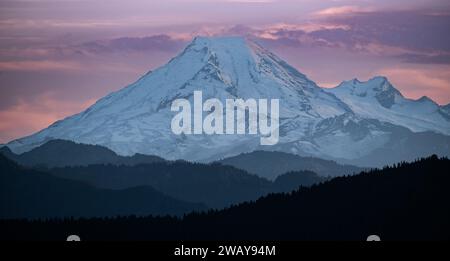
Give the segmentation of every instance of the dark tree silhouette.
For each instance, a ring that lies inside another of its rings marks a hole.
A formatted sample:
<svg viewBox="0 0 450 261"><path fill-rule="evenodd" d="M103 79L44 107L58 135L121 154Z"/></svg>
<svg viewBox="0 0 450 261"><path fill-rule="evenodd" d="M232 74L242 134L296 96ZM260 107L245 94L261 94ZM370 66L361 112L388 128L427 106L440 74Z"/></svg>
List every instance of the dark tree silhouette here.
<svg viewBox="0 0 450 261"><path fill-rule="evenodd" d="M181 218L167 217L124 217L81 219L60 219L29 221L25 220L0 220L0 239L22 239L63 240L69 232L77 234L86 240L184 240L213 239L320 240L364 240L370 234L380 235L383 240L429 240L450 239L450 203L449 177L450 160L433 156L410 163L399 163L393 166L361 173L355 176L339 177L309 188L301 188L293 193L283 194L271 194L256 201L244 203L219 211L195 212Z"/></svg>

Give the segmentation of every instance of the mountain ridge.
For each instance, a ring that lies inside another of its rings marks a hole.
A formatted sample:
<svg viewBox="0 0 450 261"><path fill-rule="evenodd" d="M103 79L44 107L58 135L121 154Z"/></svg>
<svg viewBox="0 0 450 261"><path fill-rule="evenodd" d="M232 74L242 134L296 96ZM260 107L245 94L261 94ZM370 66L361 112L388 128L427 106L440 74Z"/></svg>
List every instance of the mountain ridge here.
<svg viewBox="0 0 450 261"><path fill-rule="evenodd" d="M48 168L70 166L85 166L95 164L131 165L147 163L160 162L166 161L160 157L148 155L136 154L132 156L120 156L108 148L96 145L75 143L71 141L55 139L57 140L50 140L42 145L22 154L16 154L11 151L8 146L0 148L0 153L22 165L30 167L36 167L36 166Z"/></svg>
<svg viewBox="0 0 450 261"><path fill-rule="evenodd" d="M234 167L215 163L209 164L191 163L183 161L159 162L148 164L141 164L133 166L96 165L58 168L47 170L50 174L64 179L80 181L102 189L126 189L138 186L149 186L171 197L191 202L199 202L209 207L218 209L242 202L255 200L260 197L275 192L289 192L301 186L309 186L323 182L328 179L310 171L293 171L280 175L273 181Z"/></svg>
<svg viewBox="0 0 450 261"><path fill-rule="evenodd" d="M365 169L349 165L341 165L333 161L309 157L302 157L297 155L274 151L254 151L249 153L245 153L218 161L220 163L226 165L230 165L240 169L243 169L251 173L273 180L277 178L282 174L294 171L312 171L323 177L332 177L350 175L363 171Z"/></svg>
<svg viewBox="0 0 450 261"><path fill-rule="evenodd" d="M36 219L61 217L65 218L76 217L93 217L139 215L137 216L152 215L182 215L193 210L202 210L206 208L203 204L191 203L167 196L149 186L141 186L120 190L99 189L82 182L59 178L44 172L22 167L0 154L0 184L1 188L0 207L0 218L5 219L17 218L21 219L25 218Z"/></svg>

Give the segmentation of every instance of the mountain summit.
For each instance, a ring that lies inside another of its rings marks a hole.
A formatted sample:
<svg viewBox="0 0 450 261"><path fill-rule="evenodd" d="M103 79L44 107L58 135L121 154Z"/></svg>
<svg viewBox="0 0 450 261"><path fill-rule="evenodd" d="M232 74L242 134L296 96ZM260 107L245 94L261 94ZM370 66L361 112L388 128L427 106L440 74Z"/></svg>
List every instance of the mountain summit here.
<svg viewBox="0 0 450 261"><path fill-rule="evenodd" d="M57 122L34 135L13 141L7 145L13 152L22 153L53 139L63 139L83 143L106 146L121 155L132 155L136 153L156 155L168 159L182 159L198 161L209 161L257 150L275 150L298 154L350 160L369 155L372 151L382 147L388 142L396 124L413 131L432 131L449 135L450 122L443 117L431 120L423 114L411 118L405 112L414 108L414 112L423 110L420 101L408 103L408 107L404 107L405 114L398 114L398 100L405 98L383 78L377 78L370 81L367 87L357 81L347 82L332 90L322 89L304 75L275 55L254 42L240 37L197 37L177 56L161 67L148 73L132 84L99 100L85 111ZM192 101L195 90L202 90L203 99L217 98L223 102L227 99L280 99L280 142L275 146L261 146L257 135L174 135L171 130L171 120L175 114L170 109L173 100L183 98ZM371 106L369 111L364 111L364 101ZM398 122L403 116L407 119ZM373 98L378 102L375 107Z"/></svg>
<svg viewBox="0 0 450 261"><path fill-rule="evenodd" d="M371 79L366 82L362 82L356 79L349 81L345 81L335 88L327 90L335 95L349 106L353 112L361 117L379 119L379 120L406 127L411 130L416 132L425 131L433 131L445 134L450 136L450 122L442 115L443 109L437 104L426 96L416 100L406 98L389 82L387 78L378 76Z"/></svg>

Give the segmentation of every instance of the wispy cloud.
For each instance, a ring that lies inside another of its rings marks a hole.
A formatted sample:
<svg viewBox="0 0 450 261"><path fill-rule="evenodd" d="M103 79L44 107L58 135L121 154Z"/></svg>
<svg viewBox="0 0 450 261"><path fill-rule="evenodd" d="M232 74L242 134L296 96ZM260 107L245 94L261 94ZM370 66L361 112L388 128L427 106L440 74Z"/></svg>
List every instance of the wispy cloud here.
<svg viewBox="0 0 450 261"><path fill-rule="evenodd" d="M174 52L179 50L186 43L182 36L176 34L176 38L169 36L165 34L156 35L143 37L124 37L116 38L108 40L101 40L88 42L80 44L71 48L81 51L85 51L93 53L101 53L135 51L165 51ZM192 36L188 37L192 39Z"/></svg>
<svg viewBox="0 0 450 261"><path fill-rule="evenodd" d="M73 62L53 61L47 60L42 61L0 61L0 71L70 71L79 70L83 69L82 65Z"/></svg>
<svg viewBox="0 0 450 261"><path fill-rule="evenodd" d="M344 6L332 7L313 12L313 15L322 17L325 16L337 16L348 15L358 13L372 12L376 10L374 7L370 7L364 6L365 7L360 6L356 6L350 5L352 6Z"/></svg>
<svg viewBox="0 0 450 261"><path fill-rule="evenodd" d="M426 64L450 64L450 55L449 53L441 54L435 54L429 53L423 54L407 53L405 54L399 55L399 58L403 61L407 63Z"/></svg>

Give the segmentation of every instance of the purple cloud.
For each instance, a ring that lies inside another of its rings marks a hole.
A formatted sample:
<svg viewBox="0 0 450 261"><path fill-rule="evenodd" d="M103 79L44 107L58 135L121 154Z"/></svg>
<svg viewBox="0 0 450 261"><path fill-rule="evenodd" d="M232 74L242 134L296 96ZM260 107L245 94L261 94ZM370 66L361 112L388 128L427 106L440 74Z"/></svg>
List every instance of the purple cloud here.
<svg viewBox="0 0 450 261"><path fill-rule="evenodd" d="M186 43L182 40L175 39L167 35L159 34L161 35L157 35L145 37L125 37L117 38L110 40L104 40L87 42L74 47L76 49L93 53L117 52L140 51L154 51L171 52L175 52L181 49Z"/></svg>

